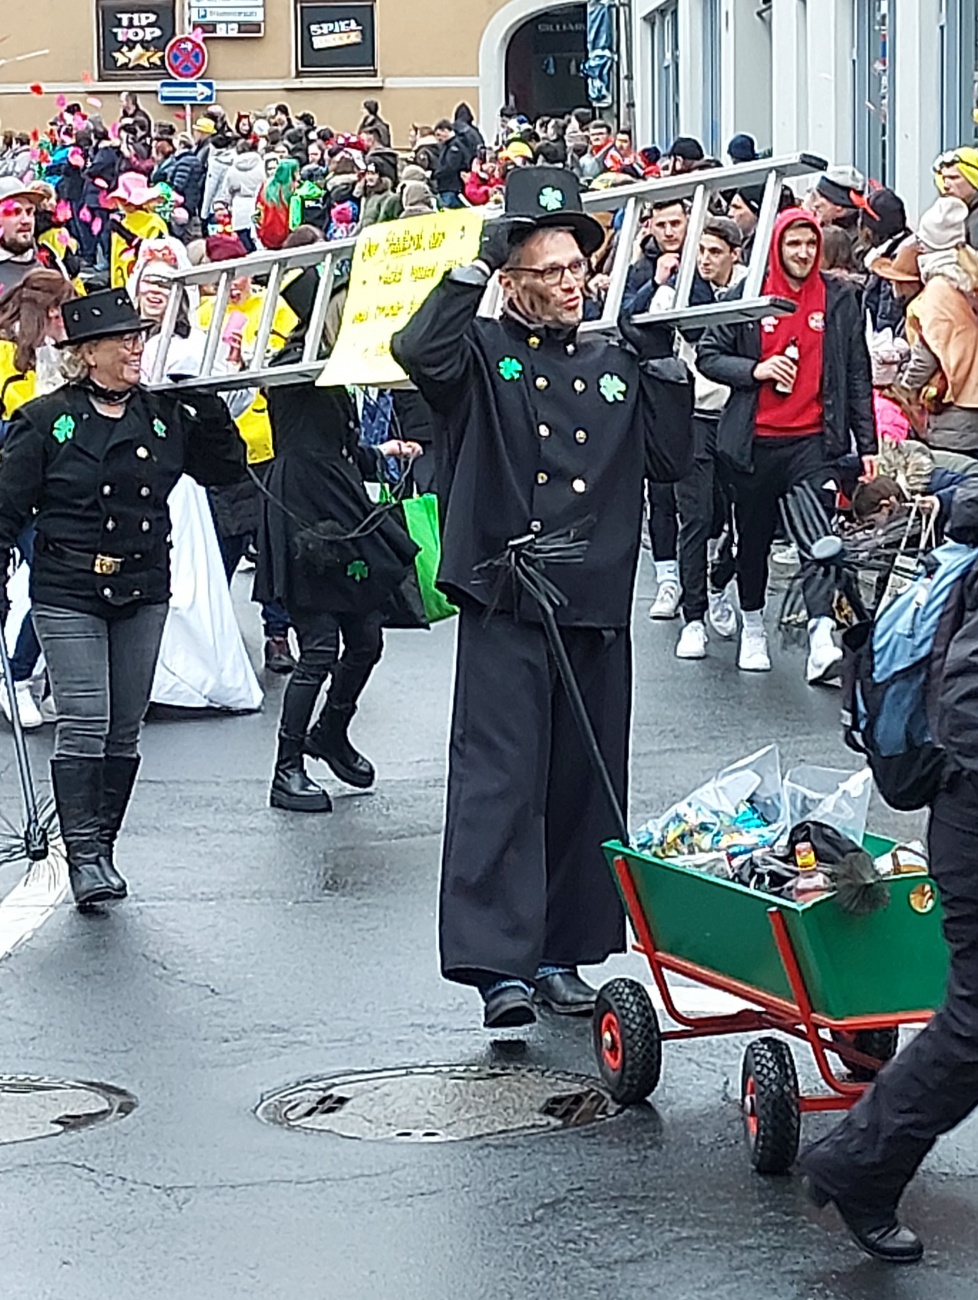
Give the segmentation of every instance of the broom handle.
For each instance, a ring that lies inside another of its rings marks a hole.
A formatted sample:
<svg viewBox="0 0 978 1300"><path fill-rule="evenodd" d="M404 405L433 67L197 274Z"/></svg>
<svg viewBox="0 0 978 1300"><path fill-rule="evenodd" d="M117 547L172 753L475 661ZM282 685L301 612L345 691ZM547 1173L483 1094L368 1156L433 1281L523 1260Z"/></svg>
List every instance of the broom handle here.
<svg viewBox="0 0 978 1300"><path fill-rule="evenodd" d="M626 847L630 846L629 834L625 817L611 776L593 728L580 687L552 609L545 600L539 600L538 604L549 644L565 689L588 756L604 790L617 824L619 841Z"/></svg>
<svg viewBox="0 0 978 1300"><path fill-rule="evenodd" d="M0 627L0 665L2 669L3 681L8 697L15 755L23 798L27 823L25 839L28 845L28 857L34 857L30 846L42 840L36 796L24 734L17 706L14 681L4 631Z"/></svg>

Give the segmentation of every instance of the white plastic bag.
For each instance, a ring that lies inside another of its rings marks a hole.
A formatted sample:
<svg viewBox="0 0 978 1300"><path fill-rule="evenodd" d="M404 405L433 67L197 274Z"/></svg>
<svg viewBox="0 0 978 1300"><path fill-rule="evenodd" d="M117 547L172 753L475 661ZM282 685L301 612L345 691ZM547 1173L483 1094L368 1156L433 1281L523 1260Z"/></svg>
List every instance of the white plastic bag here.
<svg viewBox="0 0 978 1300"><path fill-rule="evenodd" d="M856 772L810 765L801 765L790 770L784 780L785 820L788 830L803 821L818 821L828 824L861 845L865 832L872 787L872 776L868 767Z"/></svg>

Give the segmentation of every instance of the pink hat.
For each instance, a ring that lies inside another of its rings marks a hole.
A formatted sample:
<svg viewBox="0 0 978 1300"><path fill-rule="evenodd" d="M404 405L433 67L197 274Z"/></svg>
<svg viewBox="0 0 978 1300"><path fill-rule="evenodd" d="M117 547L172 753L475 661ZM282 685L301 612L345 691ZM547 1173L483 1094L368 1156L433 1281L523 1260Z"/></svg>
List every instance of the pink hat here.
<svg viewBox="0 0 978 1300"><path fill-rule="evenodd" d="M144 176L135 172L129 172L120 176L115 190L106 197L106 203L120 202L135 207L142 207L163 197L160 187L155 186L149 186Z"/></svg>

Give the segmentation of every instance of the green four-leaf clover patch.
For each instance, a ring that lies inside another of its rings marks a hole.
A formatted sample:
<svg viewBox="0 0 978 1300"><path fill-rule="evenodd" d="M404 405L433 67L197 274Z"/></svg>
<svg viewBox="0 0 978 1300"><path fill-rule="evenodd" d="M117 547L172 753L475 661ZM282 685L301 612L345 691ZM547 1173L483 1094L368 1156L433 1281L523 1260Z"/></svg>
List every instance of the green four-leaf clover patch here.
<svg viewBox="0 0 978 1300"><path fill-rule="evenodd" d="M165 438L167 434L166 425L158 417L153 419L153 430L157 437L161 438Z"/></svg>
<svg viewBox="0 0 978 1300"><path fill-rule="evenodd" d="M510 381L518 380L522 377L524 368L522 362L517 358L511 356L507 356L500 359L497 366L498 372L503 380Z"/></svg>
<svg viewBox="0 0 978 1300"><path fill-rule="evenodd" d="M620 376L610 373L605 373L598 381L599 392L606 402L611 403L624 401L627 391L627 385Z"/></svg>
<svg viewBox="0 0 978 1300"><path fill-rule="evenodd" d="M63 414L55 420L52 426L51 432L54 438L61 444L72 438L76 427L76 423L73 417L68 414Z"/></svg>
<svg viewBox="0 0 978 1300"><path fill-rule="evenodd" d="M565 205L565 196L562 190L554 186L545 186L538 195L538 202L541 207L549 212L560 211Z"/></svg>

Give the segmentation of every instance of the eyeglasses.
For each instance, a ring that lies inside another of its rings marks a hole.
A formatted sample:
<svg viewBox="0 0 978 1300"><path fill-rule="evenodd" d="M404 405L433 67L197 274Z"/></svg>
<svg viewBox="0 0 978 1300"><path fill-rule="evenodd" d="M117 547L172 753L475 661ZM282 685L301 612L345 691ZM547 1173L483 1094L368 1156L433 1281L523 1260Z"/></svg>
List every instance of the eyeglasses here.
<svg viewBox="0 0 978 1300"><path fill-rule="evenodd" d="M550 265L542 268L522 267L510 268L510 271L537 276L546 285L554 287L562 283L565 272L569 273L573 280L583 283L586 279L589 271L589 262L583 258L579 258L566 265Z"/></svg>
<svg viewBox="0 0 978 1300"><path fill-rule="evenodd" d="M144 346L144 337L142 332L133 332L114 336L116 342L122 349L128 352L133 352L142 351Z"/></svg>

